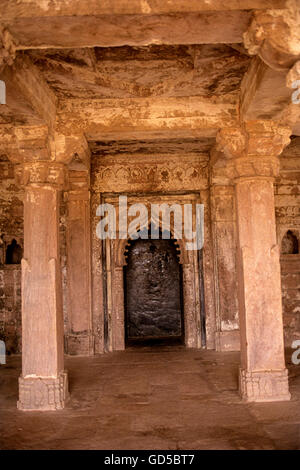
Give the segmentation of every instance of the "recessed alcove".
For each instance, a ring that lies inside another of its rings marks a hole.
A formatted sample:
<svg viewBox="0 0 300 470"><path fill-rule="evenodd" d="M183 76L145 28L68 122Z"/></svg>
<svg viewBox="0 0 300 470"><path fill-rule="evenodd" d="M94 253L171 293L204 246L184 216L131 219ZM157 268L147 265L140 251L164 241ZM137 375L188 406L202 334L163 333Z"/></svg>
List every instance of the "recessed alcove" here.
<svg viewBox="0 0 300 470"><path fill-rule="evenodd" d="M126 250L126 264L124 268L125 325L125 335L127 345L150 343L167 343L177 341L182 343L184 332L183 310L182 301L182 269L175 240L171 239L163 239L160 231L160 239L143 239L129 240Z"/></svg>
<svg viewBox="0 0 300 470"><path fill-rule="evenodd" d="M14 264L19 264L21 263L22 255L22 247L17 243L16 239L12 239L11 243L7 245L6 249L6 253L5 264L9 265Z"/></svg>

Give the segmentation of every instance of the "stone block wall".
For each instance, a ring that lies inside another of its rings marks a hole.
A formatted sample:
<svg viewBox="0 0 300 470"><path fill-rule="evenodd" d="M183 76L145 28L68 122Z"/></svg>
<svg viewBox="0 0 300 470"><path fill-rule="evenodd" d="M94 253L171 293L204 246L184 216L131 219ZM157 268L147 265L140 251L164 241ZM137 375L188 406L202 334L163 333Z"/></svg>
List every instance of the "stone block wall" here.
<svg viewBox="0 0 300 470"><path fill-rule="evenodd" d="M8 265L6 266L0 266L0 339L5 341L6 347L7 354L21 353L21 269L20 265Z"/></svg>
<svg viewBox="0 0 300 470"><path fill-rule="evenodd" d="M21 188L16 185L14 175L14 168L13 164L9 162L5 155L0 155L0 339L4 340L6 344L7 353L21 353L21 268L20 264L5 264L7 247L15 239L22 251L23 241L23 192Z"/></svg>
<svg viewBox="0 0 300 470"><path fill-rule="evenodd" d="M240 346L239 341L239 328L236 269L236 233L235 198L234 187L229 179L227 178L223 168L215 168L212 173L211 178L211 189L210 189L211 201L212 235L214 247L215 281L216 309L216 349L221 351L238 350Z"/></svg>
<svg viewBox="0 0 300 470"><path fill-rule="evenodd" d="M220 168L211 176L210 196L212 227L212 237L214 245L216 316L216 345L219 350L239 349L239 332L236 275L236 233L234 188L227 179L224 170ZM23 190L15 184L13 166L4 155L0 155L0 339L6 340L8 352L21 353L21 270L19 264L5 265L5 254L6 248L14 238L19 245L23 247ZM281 157L281 171L275 185L275 202L278 242L281 247L284 238L289 230L297 238L300 246L300 138L294 138ZM287 347L291 346L293 340L300 338L300 253L286 253L287 247L281 255L283 311L285 343ZM61 254L62 276L64 301L63 301L65 328L68 332L67 283L67 270L66 233L68 217L67 206L62 193L60 216Z"/></svg>
<svg viewBox="0 0 300 470"><path fill-rule="evenodd" d="M300 255L294 247L293 238L298 242L298 252L300 247L300 137L292 139L291 143L285 150L280 158L281 163L280 176L277 180L275 187L275 205L278 242L281 248L281 272L282 292L283 314L285 342L286 347L290 347L293 341L300 338ZM289 231L291 240L286 239Z"/></svg>

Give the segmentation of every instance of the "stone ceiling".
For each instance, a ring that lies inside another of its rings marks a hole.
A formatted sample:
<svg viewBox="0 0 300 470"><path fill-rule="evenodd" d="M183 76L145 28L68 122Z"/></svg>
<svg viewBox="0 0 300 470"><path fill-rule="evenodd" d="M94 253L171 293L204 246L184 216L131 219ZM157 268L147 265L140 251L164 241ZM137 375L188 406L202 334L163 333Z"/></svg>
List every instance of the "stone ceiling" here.
<svg viewBox="0 0 300 470"><path fill-rule="evenodd" d="M120 98L160 96L168 97L199 96L209 97L231 94L237 96L242 78L248 67L250 58L247 54L243 54L227 45L156 46L132 47L127 46L111 48L55 49L29 51L28 54L58 98L64 99L73 98L89 99L106 98Z"/></svg>
<svg viewBox="0 0 300 470"><path fill-rule="evenodd" d="M175 139L170 140L166 139L152 140L120 140L98 141L90 142L90 147L92 154L99 156L130 154L130 155L139 154L147 155L150 154L157 154L155 155L166 154L173 155L177 153L202 154L208 154L215 142L215 138L205 137L207 138L191 139Z"/></svg>
<svg viewBox="0 0 300 470"><path fill-rule="evenodd" d="M149 151L151 145L161 152L168 146L177 152L183 145L198 153L210 151L219 128L239 126L241 118L251 120L261 119L282 121L291 125L294 134L300 135L300 117L290 105L292 91L287 85L286 78L289 68L300 59L299 34L292 15L296 4L295 0L181 0L158 1L154 0L105 0L101 1L67 0L2 0L0 24L0 79L5 81L7 89L7 104L0 107L0 137L4 147L13 137L30 143L35 137L39 143L50 135L55 144L63 142L64 148L59 153L67 152L66 140L84 137L94 153L121 152L128 145L134 153ZM263 31L263 41L256 32Z"/></svg>

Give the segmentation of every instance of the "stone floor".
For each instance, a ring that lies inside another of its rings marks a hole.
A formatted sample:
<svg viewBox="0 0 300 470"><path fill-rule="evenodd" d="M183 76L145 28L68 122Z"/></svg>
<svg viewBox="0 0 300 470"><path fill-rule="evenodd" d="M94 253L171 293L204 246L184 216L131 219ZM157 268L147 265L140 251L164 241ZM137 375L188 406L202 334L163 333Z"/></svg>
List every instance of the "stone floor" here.
<svg viewBox="0 0 300 470"><path fill-rule="evenodd" d="M7 364L0 367L0 449L183 449L300 449L300 366L290 364L291 353L287 355L292 401L267 404L250 404L242 403L237 392L239 353L218 353L211 351L186 350L178 346L129 348L125 351L91 358L67 357L66 364L69 374L71 398L65 410L56 412L24 412L16 410L18 376L20 372L21 358L16 356L8 358Z"/></svg>

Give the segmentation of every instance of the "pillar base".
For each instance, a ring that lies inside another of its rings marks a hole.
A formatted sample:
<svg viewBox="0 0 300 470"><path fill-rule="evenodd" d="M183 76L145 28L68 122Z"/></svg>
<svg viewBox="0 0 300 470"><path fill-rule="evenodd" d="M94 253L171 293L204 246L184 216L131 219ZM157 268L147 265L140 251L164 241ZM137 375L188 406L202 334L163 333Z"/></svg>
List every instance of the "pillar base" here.
<svg viewBox="0 0 300 470"><path fill-rule="evenodd" d="M41 411L58 410L63 409L68 398L68 383L67 372L65 371L60 373L57 378L46 377L19 377L19 399L17 406L19 410L30 411Z"/></svg>
<svg viewBox="0 0 300 470"><path fill-rule="evenodd" d="M288 373L287 369L272 371L252 371L252 372L240 369L240 375L239 379L240 391L243 400L250 402L261 402L284 401L288 401L291 397L288 386Z"/></svg>

